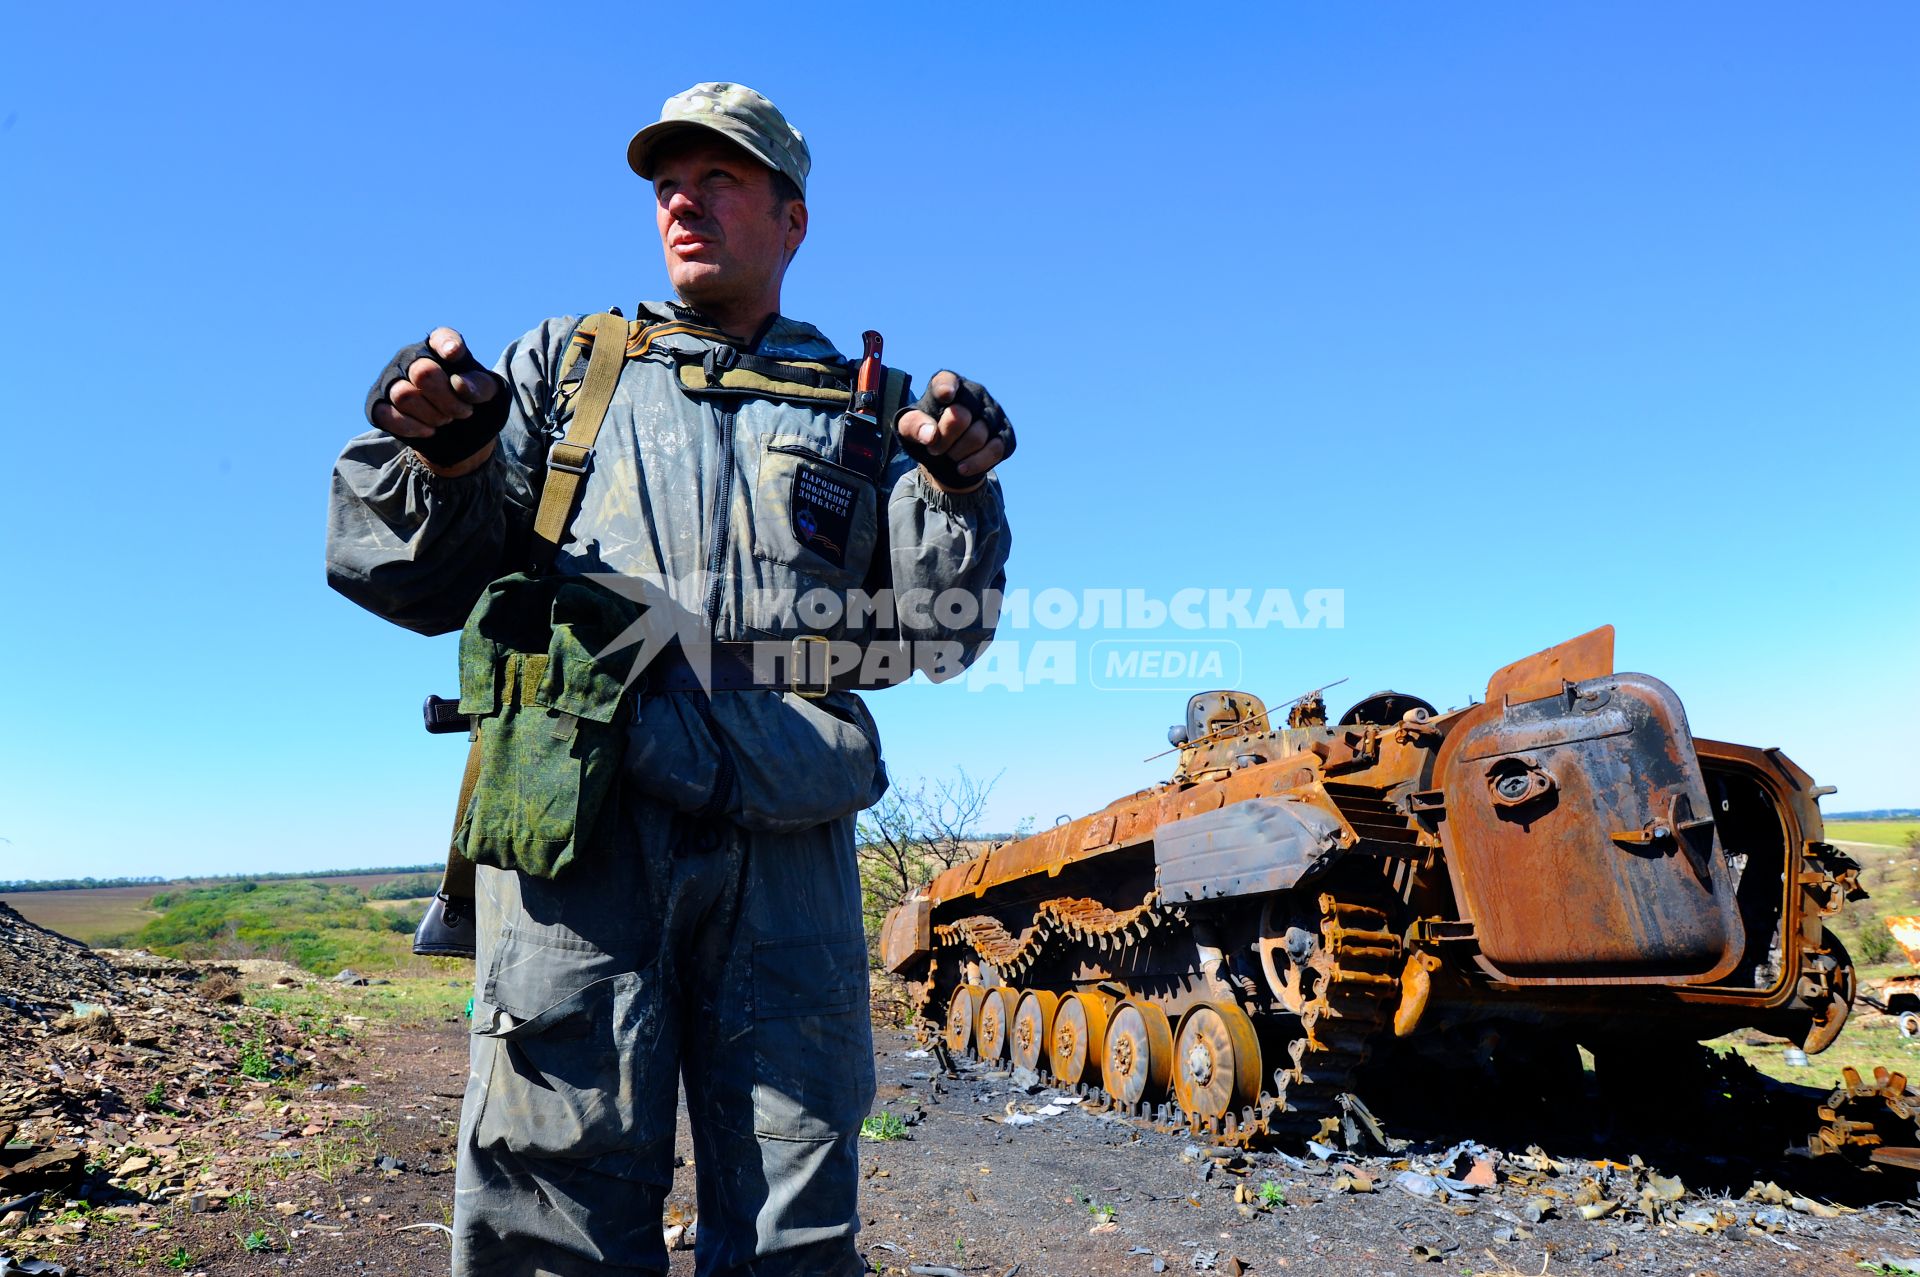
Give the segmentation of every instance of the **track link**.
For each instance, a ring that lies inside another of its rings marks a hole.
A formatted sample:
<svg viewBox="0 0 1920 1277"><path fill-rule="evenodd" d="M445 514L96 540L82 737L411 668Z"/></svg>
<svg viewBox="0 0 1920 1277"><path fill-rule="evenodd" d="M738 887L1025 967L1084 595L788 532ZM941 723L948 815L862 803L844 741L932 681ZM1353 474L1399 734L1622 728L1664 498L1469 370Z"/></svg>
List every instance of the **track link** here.
<svg viewBox="0 0 1920 1277"><path fill-rule="evenodd" d="M1318 896L1320 942L1324 960L1314 965L1312 991L1298 1018L1299 1033L1287 1040L1282 1058L1268 1060L1257 1103L1214 1120L1184 1113L1173 1101L1137 1107L1131 1115L1162 1129L1183 1131L1217 1145L1245 1146L1273 1138L1326 1138L1339 1128L1355 1072L1389 1024L1397 996L1403 948L1383 907L1329 892ZM1061 898L1041 903L1030 925L1016 937L997 919L981 914L934 927L936 948L968 950L1009 980L1018 980L1052 947L1064 942L1088 945L1107 954L1158 939L1187 921L1184 908L1162 906L1155 894L1130 909L1116 910L1091 899ZM1094 1100L1114 1103L1104 1092L1084 1085L1074 1088Z"/></svg>
<svg viewBox="0 0 1920 1277"><path fill-rule="evenodd" d="M1273 1070L1273 1107L1262 1114L1263 1134L1315 1139L1327 1139L1338 1129L1344 1110L1341 1098L1350 1092L1354 1073L1369 1057L1374 1043L1388 1027L1397 998L1402 946L1384 909L1324 893L1319 898L1322 945L1332 960L1299 1018L1303 1032L1286 1045L1287 1058Z"/></svg>

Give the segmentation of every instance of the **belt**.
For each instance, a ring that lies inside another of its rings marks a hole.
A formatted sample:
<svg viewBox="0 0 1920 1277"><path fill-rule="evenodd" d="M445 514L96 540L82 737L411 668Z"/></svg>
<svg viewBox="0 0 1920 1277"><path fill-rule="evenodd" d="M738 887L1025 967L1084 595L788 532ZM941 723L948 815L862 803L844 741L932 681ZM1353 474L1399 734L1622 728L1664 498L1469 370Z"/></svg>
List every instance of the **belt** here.
<svg viewBox="0 0 1920 1277"><path fill-rule="evenodd" d="M867 644L803 634L790 640L714 641L698 646L707 666L704 678L684 649L675 643L649 661L637 680L643 693L711 691L720 692L767 690L789 692L811 699L823 697L835 690L875 690L906 682L913 672L908 644Z"/></svg>
<svg viewBox="0 0 1920 1277"><path fill-rule="evenodd" d="M804 634L789 640L715 641L699 646L707 665L704 676L677 642L651 658L635 682L641 695L672 692L781 691L816 700L836 690L874 690L905 683L913 672L910 648L905 642L864 644ZM471 731L471 720L458 710L458 699L429 696L422 708L427 732L438 734Z"/></svg>

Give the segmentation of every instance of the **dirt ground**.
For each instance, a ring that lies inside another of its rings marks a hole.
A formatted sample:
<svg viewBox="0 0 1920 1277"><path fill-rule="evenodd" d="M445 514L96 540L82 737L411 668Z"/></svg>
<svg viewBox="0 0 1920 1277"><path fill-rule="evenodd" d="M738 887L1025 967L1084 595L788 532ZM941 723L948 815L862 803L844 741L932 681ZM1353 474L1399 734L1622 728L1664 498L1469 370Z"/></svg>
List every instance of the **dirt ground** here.
<svg viewBox="0 0 1920 1277"><path fill-rule="evenodd" d="M879 1041L880 1109L920 1116L901 1141L864 1142L863 1250L874 1267L897 1271L938 1267L1002 1277L1017 1265L1023 1277L1158 1273L1299 1271L1355 1277L1428 1273L1494 1274L1561 1272L1684 1274L1838 1273L1910 1258L1920 1273L1920 1206L1879 1200L1914 1197L1913 1180L1888 1176L1848 1186L1858 1211L1781 1189L1780 1201L1742 1200L1750 1179L1705 1197L1695 1190L1656 1206L1659 1220L1632 1211L1646 1192L1648 1172L1569 1159L1503 1153L1477 1145L1452 1157L1453 1142L1417 1143L1400 1155L1291 1157L1272 1152L1216 1160L1185 1138L1084 1111L1054 1090L1029 1093L1006 1073L963 1064L951 1079L901 1035ZM1432 1189L1436 1166L1470 1168L1486 1162L1493 1186ZM1616 1205L1596 1221L1583 1218L1579 1206L1589 1179ZM1007 1121L1064 1109L1019 1127ZM1680 1184L1656 1176L1666 1192Z"/></svg>
<svg viewBox="0 0 1920 1277"><path fill-rule="evenodd" d="M875 1272L1040 1277L1304 1271L1346 1277L1564 1272L1667 1274L1853 1273L1920 1257L1920 1208L1873 1198L1912 1196L1911 1180L1854 1190L1850 1208L1783 1190L1776 1201L1742 1199L1746 1184L1662 1204L1657 1221L1632 1211L1626 1200L1647 1172L1565 1160L1538 1172L1526 1155L1416 1145L1398 1157L1212 1157L1186 1139L1092 1113L1060 1092L1020 1085L1007 1073L964 1064L951 1076L902 1034L878 1035L879 1096L874 1127L898 1138L863 1140L862 1252ZM65 1239L15 1251L64 1263L69 1274L204 1273L211 1277L293 1270L421 1277L445 1271L454 1130L466 1065L463 1023L382 1028L366 1033L337 1082L262 1086L260 1108L224 1130L219 1149L206 1149L200 1180L223 1186L214 1195L186 1190L117 1219L100 1211ZM1580 1185L1591 1179L1622 1205L1595 1221L1580 1218ZM1433 1174L1490 1162L1491 1188L1445 1187ZM679 1170L668 1221L692 1218L692 1165ZM693 1272L690 1250L673 1252L673 1274ZM692 1158L683 1126L680 1153Z"/></svg>

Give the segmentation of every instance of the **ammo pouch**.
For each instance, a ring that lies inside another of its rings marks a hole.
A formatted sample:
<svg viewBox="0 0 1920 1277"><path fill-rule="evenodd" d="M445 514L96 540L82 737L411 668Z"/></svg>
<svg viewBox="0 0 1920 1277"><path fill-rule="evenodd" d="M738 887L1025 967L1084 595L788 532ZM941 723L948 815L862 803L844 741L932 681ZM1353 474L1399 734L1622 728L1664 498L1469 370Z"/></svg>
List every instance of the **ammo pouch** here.
<svg viewBox="0 0 1920 1277"><path fill-rule="evenodd" d="M545 878L555 878L593 839L608 811L622 763L629 706L624 694L636 647L598 657L642 613L642 605L578 576L513 574L489 584L468 619L460 641L461 710L474 724L479 767L454 842L461 853L475 862Z"/></svg>

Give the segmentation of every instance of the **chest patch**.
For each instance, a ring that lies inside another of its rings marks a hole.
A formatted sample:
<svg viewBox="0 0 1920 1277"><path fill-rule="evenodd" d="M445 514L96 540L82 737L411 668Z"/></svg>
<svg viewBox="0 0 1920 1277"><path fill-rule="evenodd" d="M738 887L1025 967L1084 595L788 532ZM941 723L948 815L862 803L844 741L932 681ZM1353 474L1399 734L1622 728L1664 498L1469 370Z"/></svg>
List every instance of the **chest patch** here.
<svg viewBox="0 0 1920 1277"><path fill-rule="evenodd" d="M799 543L837 566L844 567L858 489L853 483L819 467L802 464L795 468L790 503L790 517L792 529Z"/></svg>

